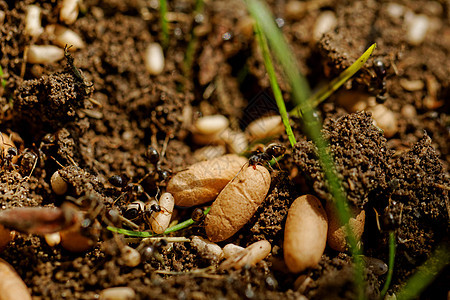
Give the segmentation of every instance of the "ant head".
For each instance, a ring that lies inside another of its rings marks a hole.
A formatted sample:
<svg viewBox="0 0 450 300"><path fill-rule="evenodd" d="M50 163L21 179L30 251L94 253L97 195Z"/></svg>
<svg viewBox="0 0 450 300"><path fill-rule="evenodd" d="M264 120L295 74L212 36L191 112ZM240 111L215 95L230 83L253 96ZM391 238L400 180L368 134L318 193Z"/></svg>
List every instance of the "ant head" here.
<svg viewBox="0 0 450 300"><path fill-rule="evenodd" d="M387 72L386 67L384 63L381 59L375 59L373 63L374 68L375 72L376 73L378 77L383 78L386 76Z"/></svg>
<svg viewBox="0 0 450 300"><path fill-rule="evenodd" d="M159 173L159 175L162 181L165 181L170 178L171 174L169 171L165 170L161 170Z"/></svg>
<svg viewBox="0 0 450 300"><path fill-rule="evenodd" d="M196 208L192 213L191 218L193 221L198 223L204 220L206 216L201 208Z"/></svg>
<svg viewBox="0 0 450 300"><path fill-rule="evenodd" d="M18 155L18 151L16 147L9 147L7 150L7 158L12 159L13 157Z"/></svg>
<svg viewBox="0 0 450 300"><path fill-rule="evenodd" d="M161 207L157 204L152 204L150 207L151 211L154 212L159 212L161 211Z"/></svg>
<svg viewBox="0 0 450 300"><path fill-rule="evenodd" d="M266 149L266 153L272 157L277 157L282 155L285 153L286 149L284 146L277 144L273 143L273 144L268 145Z"/></svg>
<svg viewBox="0 0 450 300"><path fill-rule="evenodd" d="M155 165L159 162L160 158L159 152L154 148L151 146L150 145L147 149L146 154L145 152L145 157L151 164Z"/></svg>
<svg viewBox="0 0 450 300"><path fill-rule="evenodd" d="M254 166L258 164L262 164L265 160L261 155L262 154L255 154L250 157L248 162L249 166Z"/></svg>
<svg viewBox="0 0 450 300"><path fill-rule="evenodd" d="M68 46L67 43L64 48L65 54L66 56L69 55L68 52L69 49L73 47L73 45Z"/></svg>

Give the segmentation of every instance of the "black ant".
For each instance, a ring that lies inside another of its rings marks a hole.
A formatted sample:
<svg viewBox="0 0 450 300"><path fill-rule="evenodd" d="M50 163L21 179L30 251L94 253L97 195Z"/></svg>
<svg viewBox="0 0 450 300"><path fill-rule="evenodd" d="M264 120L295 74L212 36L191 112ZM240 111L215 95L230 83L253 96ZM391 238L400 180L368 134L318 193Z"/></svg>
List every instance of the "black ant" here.
<svg viewBox="0 0 450 300"><path fill-rule="evenodd" d="M159 176L159 177L163 182L167 180L170 176L170 172L167 170L161 168L161 161L162 157L159 153L154 147L150 146L149 146L145 154L145 158L155 167L155 170Z"/></svg>
<svg viewBox="0 0 450 300"><path fill-rule="evenodd" d="M1 141L1 145L0 149L1 153L0 152L0 157L2 160L2 166L4 165L9 168L15 168L15 166L13 163L13 158L17 156L18 154L18 150L15 146L10 144L6 142L5 141L2 133L0 131Z"/></svg>
<svg viewBox="0 0 450 300"><path fill-rule="evenodd" d="M20 154L19 160L20 158L19 169L20 173L23 175L31 176L32 173L37 164L38 160L38 155L31 150L27 148Z"/></svg>
<svg viewBox="0 0 450 300"><path fill-rule="evenodd" d="M147 219L150 218L151 214L155 212L157 212L156 213L161 211L161 207L159 205L156 200L151 200L146 204L145 205L143 201L137 200L133 202L129 204L128 204L123 213L124 217L130 220L134 220L142 216L146 217Z"/></svg>
<svg viewBox="0 0 450 300"><path fill-rule="evenodd" d="M191 218L194 222L199 223L203 221L206 217L206 215L203 209L201 208L195 208L192 213L191 216Z"/></svg>
<svg viewBox="0 0 450 300"><path fill-rule="evenodd" d="M287 149L283 146L278 144L273 143L273 144L268 145L264 150L258 149L257 152L250 157L248 163L249 166L253 166L255 169L257 164L262 164L266 163L271 160L284 154L286 150Z"/></svg>
<svg viewBox="0 0 450 300"><path fill-rule="evenodd" d="M386 94L387 90L386 82L387 70L385 63L380 59L375 59L373 63L373 68L375 72L375 75L371 74L371 80L370 89L372 93L376 94L376 99L378 103L383 103L385 102L387 98Z"/></svg>
<svg viewBox="0 0 450 300"><path fill-rule="evenodd" d="M161 239L157 241L150 244L143 242L136 248L140 253L143 261L147 262L153 259L155 259L164 265L164 260L161 254L161 253L168 244L168 241L165 239Z"/></svg>
<svg viewBox="0 0 450 300"><path fill-rule="evenodd" d="M81 71L74 65L74 59L70 53L68 51L73 45L68 46L67 43L64 48L64 55L67 61L67 66L71 71L75 77L83 86L83 87L88 88L92 87L94 84L92 83L89 85L86 84L84 78Z"/></svg>

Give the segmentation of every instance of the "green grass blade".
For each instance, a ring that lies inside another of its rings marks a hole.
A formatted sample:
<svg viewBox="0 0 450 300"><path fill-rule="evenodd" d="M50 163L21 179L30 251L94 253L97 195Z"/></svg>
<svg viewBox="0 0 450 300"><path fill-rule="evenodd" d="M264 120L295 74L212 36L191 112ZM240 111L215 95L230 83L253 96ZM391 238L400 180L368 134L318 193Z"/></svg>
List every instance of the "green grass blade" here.
<svg viewBox="0 0 450 300"><path fill-rule="evenodd" d="M150 232L136 231L119 228L111 226L107 226L107 229L113 232L120 233L118 234L123 234L128 236L144 238L150 237L154 236L154 234Z"/></svg>
<svg viewBox="0 0 450 300"><path fill-rule="evenodd" d="M160 20L162 35L162 45L165 50L168 46L169 42L169 33L167 17L167 4L166 0L160 0Z"/></svg>
<svg viewBox="0 0 450 300"><path fill-rule="evenodd" d="M359 299L364 299L363 263L360 254L361 250L358 248L356 239L348 223L350 215L346 203L347 203L346 196L336 172L334 162L328 150L328 145L321 135L321 123L317 118L312 105L308 100L310 95L309 87L304 77L299 72L292 54L282 34L275 24L268 8L261 1L255 0L247 0L246 3L251 14L261 26L262 31L267 38L271 48L277 59L281 64L284 72L291 86L294 101L302 107L303 118L305 126L304 127L305 132L317 146L320 163L325 175L325 178L328 183L330 192L334 198L340 220L342 224L346 224L345 228L348 234L348 240L352 254L356 267L356 273L355 278Z"/></svg>
<svg viewBox="0 0 450 300"><path fill-rule="evenodd" d="M186 48L186 53L183 66L183 70L185 77L190 78L192 75L192 71L191 71L193 63L194 57L197 47L198 42L198 38L195 34L194 32L195 26L193 26L190 35L191 37L188 44ZM204 5L204 1L202 0L196 0L195 8L194 10L194 14L202 14L203 12Z"/></svg>
<svg viewBox="0 0 450 300"><path fill-rule="evenodd" d="M299 102L298 104L307 100L311 94L309 85L306 79L298 70L296 61L283 37L275 23L270 11L259 0L248 0L246 3L250 13L260 26L262 31L269 41L272 50L276 57L283 67L285 66L289 66L289 68L283 68L286 76L289 78L289 82L295 81L297 85L292 87L293 93L297 95L300 99L293 99Z"/></svg>
<svg viewBox="0 0 450 300"><path fill-rule="evenodd" d="M285 128L289 140L292 147L296 144L296 140L291 127L289 123L289 119L285 105L283 97L276 78L275 72L270 53L267 43L267 41L262 33L258 22L255 20L254 27L256 36L264 58L265 67L268 73L273 93Z"/></svg>
<svg viewBox="0 0 450 300"><path fill-rule="evenodd" d="M395 234L392 230L390 233L389 231L389 261L388 263L389 267L385 283L382 290L380 295L380 299L384 299L384 297L386 294L389 288L392 278L394 265L395 257L396 246L395 239Z"/></svg>
<svg viewBox="0 0 450 300"><path fill-rule="evenodd" d="M376 46L376 43L374 43L349 67L341 73L338 77L334 79L328 84L312 95L309 101L313 107L315 107L325 100L333 93L338 89L349 79L357 72L361 69L373 52ZM292 116L296 116L301 117L301 105L297 105L290 113Z"/></svg>
<svg viewBox="0 0 450 300"><path fill-rule="evenodd" d="M0 65L0 78L2 87L5 88L6 86L6 81L3 77L4 75L2 67Z"/></svg>
<svg viewBox="0 0 450 300"><path fill-rule="evenodd" d="M421 267L419 267L415 274L410 277L403 288L396 295L398 300L402 300L417 299L423 290L429 285L442 269L450 264L450 250L448 245L440 245Z"/></svg>
<svg viewBox="0 0 450 300"><path fill-rule="evenodd" d="M150 232L142 231L136 231L119 228L111 226L107 226L107 229L113 232L126 235L128 236L144 238L150 237L159 235ZM189 219L185 221L175 225L165 230L163 234L164 235L184 229L194 224L196 222L191 219ZM204 210L204 215L208 214L211 208L212 207L209 207Z"/></svg>

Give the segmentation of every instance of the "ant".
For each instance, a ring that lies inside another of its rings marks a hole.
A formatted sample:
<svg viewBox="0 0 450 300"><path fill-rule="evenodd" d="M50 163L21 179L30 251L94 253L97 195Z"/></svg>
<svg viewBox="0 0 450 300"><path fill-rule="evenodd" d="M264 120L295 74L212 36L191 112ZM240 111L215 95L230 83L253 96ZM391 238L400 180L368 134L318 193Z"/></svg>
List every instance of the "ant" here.
<svg viewBox="0 0 450 300"><path fill-rule="evenodd" d="M273 143L269 145L264 149L257 149L256 153L254 154L249 158L248 165L253 167L255 170L257 164L262 164L266 163L270 160L280 156L284 154L286 150L287 149L283 146L278 144Z"/></svg>
<svg viewBox="0 0 450 300"><path fill-rule="evenodd" d="M1 154L0 152L0 157L2 160L1 164L6 166L6 167L15 169L15 164L14 166L13 160L18 154L18 150L14 145L10 144L6 141L5 140L2 133L0 131L1 141L0 148ZM4 146L9 146L7 147Z"/></svg>
<svg viewBox="0 0 450 300"><path fill-rule="evenodd" d="M86 84L84 78L81 71L74 65L74 59L70 53L68 51L73 45L68 46L67 43L64 48L64 55L67 61L67 66L72 72L75 77L83 86L83 87L88 88L92 87L94 84L92 83L89 85Z"/></svg>
<svg viewBox="0 0 450 300"><path fill-rule="evenodd" d="M373 71L369 70L370 76L370 84L369 91L376 95L376 101L379 103L384 103L387 98L386 94L387 90L386 80L387 74L387 68L385 64L381 59L378 58L373 60Z"/></svg>
<svg viewBox="0 0 450 300"><path fill-rule="evenodd" d="M163 156L163 155L158 154L160 153L154 148L155 147L149 146L145 154L145 158L155 167L155 170L164 183L170 176L170 172L167 170L161 168L161 160Z"/></svg>
<svg viewBox="0 0 450 300"><path fill-rule="evenodd" d="M150 218L151 214L155 212L160 212L161 208L156 200L151 200L146 204L145 205L143 201L137 200L127 205L123 214L124 217L130 220L134 220L142 216L146 217L147 219Z"/></svg>
<svg viewBox="0 0 450 300"><path fill-rule="evenodd" d="M143 261L148 262L152 260L153 259L155 259L164 265L164 260L161 254L162 251L168 246L168 242L166 239L162 238L162 239L156 241L152 243L144 242L143 242L135 249L138 250L141 255Z"/></svg>
<svg viewBox="0 0 450 300"><path fill-rule="evenodd" d="M191 219L196 223L201 223L206 217L206 215L203 209L201 208L198 208L194 209L191 215Z"/></svg>

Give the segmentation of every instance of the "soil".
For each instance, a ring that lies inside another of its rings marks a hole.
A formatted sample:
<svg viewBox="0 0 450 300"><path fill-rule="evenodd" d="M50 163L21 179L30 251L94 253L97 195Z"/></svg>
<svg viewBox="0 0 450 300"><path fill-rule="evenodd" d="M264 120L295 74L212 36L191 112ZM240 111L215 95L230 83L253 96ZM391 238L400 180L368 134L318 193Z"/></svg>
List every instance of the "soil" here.
<svg viewBox="0 0 450 300"><path fill-rule="evenodd" d="M155 242L153 255L143 256L143 260L136 268L124 265L120 252L124 237L105 229L109 225L128 228L117 219L135 199L145 201L165 190L167 173L173 174L198 161L194 152L202 147L194 142L192 123L203 115L221 114L227 117L233 130L244 130L250 121L278 111L272 96L262 57L248 24L248 12L240 0L206 2L202 13L195 12L195 1L176 0L168 2L170 37L165 53L165 67L161 75L149 76L142 57L148 43L162 41L157 1L83 1L78 19L68 27L82 37L87 45L54 64L35 65L24 63L24 54L30 45L52 44L52 36L46 32L33 39L24 33L27 6L34 3L42 8L42 25L59 24L59 1L0 1L4 17L0 31L0 60L4 82L0 88L0 132L11 139L19 153L14 158L3 154L0 172L0 202L3 210L18 207L60 207L66 201L76 202L87 215L82 235L100 238L93 248L81 253L69 252L59 245L50 248L43 236L19 233L0 254L18 273L35 299L94 299L105 287L128 286L135 290L137 299L354 299L356 294L350 253L340 253L327 247L317 267L295 275L288 272L283 260L283 230L289 206L300 195L311 192L324 202L331 200L314 146L302 132L299 122L292 123L298 144L291 149L285 132L271 140L288 148L286 155L271 168L272 184L266 200L246 226L220 246L231 242L244 247L264 238L273 245L270 255L255 266L236 270L216 270L219 262L201 254L188 243L177 242L165 247ZM318 107L324 123L323 134L330 144L331 153L350 204L366 210L366 223L361 242L365 256L388 262L388 233L394 230L397 244L393 282L388 293L396 293L439 244L449 245L449 211L450 117L450 3L446 1L323 1L307 6L295 16L286 10L286 1L268 1L297 59L298 66L313 87L328 81L351 64L375 41L377 48L362 70L339 91ZM369 112L353 112L336 100L347 91L367 94L391 111L397 123L397 133L388 137L375 125ZM431 24L424 41L415 47L408 42L406 19L411 13L427 15ZM447 299L450 271L448 265L419 297L423 299ZM377 299L387 276L368 266L364 273L366 298ZM335 12L337 26L317 41L312 34L315 22L323 11ZM55 195L49 180L57 170L69 187L65 195ZM171 236L207 236L200 222ZM172 219L182 221L189 219L194 208L176 207ZM288 85L277 72L288 109L294 106ZM150 145L162 155L158 164L151 164L145 156ZM389 10L391 3L399 4L404 12L395 18ZM186 69L185 56L193 44L192 66ZM133 219L141 230L147 230L146 217ZM114 175L120 175L123 182L115 186L107 180ZM409 88L404 82L419 81L419 87ZM128 241L133 248L141 247L136 239ZM382 61L384 68L380 71L377 61Z"/></svg>

